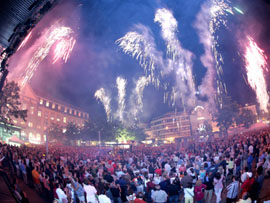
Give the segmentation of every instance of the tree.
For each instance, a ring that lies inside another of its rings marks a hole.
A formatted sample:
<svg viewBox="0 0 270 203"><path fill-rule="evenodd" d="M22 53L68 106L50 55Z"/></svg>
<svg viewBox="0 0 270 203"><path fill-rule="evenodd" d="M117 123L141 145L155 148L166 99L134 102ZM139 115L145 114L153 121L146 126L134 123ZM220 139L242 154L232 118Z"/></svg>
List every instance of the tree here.
<svg viewBox="0 0 270 203"><path fill-rule="evenodd" d="M250 126L256 122L256 115L254 115L254 113L249 109L244 108L240 113L238 118L237 121L237 125L238 125L242 124L245 128L249 128Z"/></svg>
<svg viewBox="0 0 270 203"><path fill-rule="evenodd" d="M135 138L135 140L140 141L141 141L145 140L147 136L144 132L144 129L140 128L136 126L134 127L132 127L128 129Z"/></svg>
<svg viewBox="0 0 270 203"><path fill-rule="evenodd" d="M0 94L0 122L2 122L5 126L10 125L12 125L12 121L14 118L19 119L17 118L22 119L26 122L27 114L27 110L22 110L20 106L21 105L20 98L20 89L18 85L18 84L13 81L9 82L7 82L3 88Z"/></svg>
<svg viewBox="0 0 270 203"><path fill-rule="evenodd" d="M234 124L236 119L237 119L239 112L239 105L235 102L233 102L229 96L224 96L222 99L223 102L220 108L219 107L218 113L216 116L217 126L219 127L220 131L226 134L227 136L227 130Z"/></svg>
<svg viewBox="0 0 270 203"><path fill-rule="evenodd" d="M64 136L65 134L67 138L73 140L78 139L80 134L80 129L78 125L73 122L68 122L68 123L65 128L66 128L66 130L64 134Z"/></svg>
<svg viewBox="0 0 270 203"><path fill-rule="evenodd" d="M63 126L59 125L61 124L56 123L52 123L48 128L49 141L50 140L51 142L54 138L55 139L59 141L63 139L64 135L63 130Z"/></svg>
<svg viewBox="0 0 270 203"><path fill-rule="evenodd" d="M124 142L132 140L135 140L135 138L134 134L129 131L127 130L129 129L123 128L118 128L116 132L116 136L115 137L118 142Z"/></svg>

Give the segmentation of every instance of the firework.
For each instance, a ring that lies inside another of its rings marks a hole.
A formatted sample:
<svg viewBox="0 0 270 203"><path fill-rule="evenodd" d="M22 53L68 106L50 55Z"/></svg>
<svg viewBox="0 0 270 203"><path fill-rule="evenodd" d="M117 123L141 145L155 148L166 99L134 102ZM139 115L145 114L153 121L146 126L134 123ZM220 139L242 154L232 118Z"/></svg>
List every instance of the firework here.
<svg viewBox="0 0 270 203"><path fill-rule="evenodd" d="M258 46L251 37L247 36L248 42L248 44L246 48L245 58L246 64L247 77L249 84L255 92L256 94L257 100L260 106L260 109L266 111L264 112L268 112L267 107L267 106L269 102L269 96L267 92L267 88L266 81L264 77L264 69L266 70L267 63L266 61L267 57L264 55L264 51L258 47Z"/></svg>
<svg viewBox="0 0 270 203"><path fill-rule="evenodd" d="M74 33L71 28L55 24L49 28L45 34L41 39L41 46L34 52L33 56L28 64L25 72L22 78L23 78L21 84L23 86L31 79L40 63L45 59L49 52L52 46L57 42L59 42L60 43L56 45L55 57L54 55L53 63L54 63L60 58L62 58L65 62L69 57L71 52L73 47L74 47L76 40L73 39L72 34Z"/></svg>
<svg viewBox="0 0 270 203"><path fill-rule="evenodd" d="M17 50L18 52L22 47L26 46L25 45L31 37L32 35L32 30L25 38L20 45Z"/></svg>
<svg viewBox="0 0 270 203"><path fill-rule="evenodd" d="M164 8L157 10L155 15L154 22L158 22L161 27L162 33L162 37L165 41L167 45L167 55L173 59L171 64L177 76L177 89L182 92L184 96L186 96L188 100L192 101L187 104L194 105L195 97L194 98L195 92L195 86L193 81L192 72L192 55L193 55L190 51L186 50L182 47L180 42L177 37L177 28L178 24L171 11ZM173 92L171 98L175 98L174 96L175 92ZM165 99L168 98L168 95L165 95ZM171 102L175 104L175 101ZM186 84L185 80L187 82L187 86Z"/></svg>
<svg viewBox="0 0 270 203"><path fill-rule="evenodd" d="M123 37L118 39L116 42L123 51L124 53L129 55L136 59L144 70L146 74L146 75L150 77L151 83L157 87L159 87L160 83L160 74L158 70L157 71L157 66L163 66L163 62L162 57L155 48L154 40L150 37L147 29L143 26L138 26L136 27L142 30L143 30L143 34L141 34L137 32L129 32Z"/></svg>
<svg viewBox="0 0 270 203"><path fill-rule="evenodd" d="M120 77L117 77L116 82L117 87L118 91L118 112L117 110L119 119L121 122L124 122L124 116L125 104L126 88L126 80Z"/></svg>
<svg viewBox="0 0 270 203"><path fill-rule="evenodd" d="M241 14L244 15L244 12L240 9L236 7L233 7L235 11L236 11Z"/></svg>
<svg viewBox="0 0 270 203"><path fill-rule="evenodd" d="M106 93L104 88L100 88L100 89L96 91L94 97L95 95L95 98L101 101L104 107L104 108L107 118L108 122L111 118L111 109L110 105L111 99Z"/></svg>

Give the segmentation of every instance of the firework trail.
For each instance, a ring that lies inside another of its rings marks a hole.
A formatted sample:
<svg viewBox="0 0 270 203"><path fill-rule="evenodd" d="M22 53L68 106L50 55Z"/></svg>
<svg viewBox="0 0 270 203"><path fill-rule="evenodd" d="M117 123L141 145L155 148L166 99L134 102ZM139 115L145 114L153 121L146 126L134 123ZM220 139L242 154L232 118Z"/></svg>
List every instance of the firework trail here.
<svg viewBox="0 0 270 203"><path fill-rule="evenodd" d="M267 106L269 102L269 96L267 92L267 87L266 82L264 76L264 70L266 70L267 62L266 63L267 58L264 54L264 51L258 47L258 46L251 37L247 36L248 42L248 44L246 48L245 57L246 65L247 77L249 84L255 92L256 94L257 100L260 106L260 109L268 113Z"/></svg>
<svg viewBox="0 0 270 203"><path fill-rule="evenodd" d="M122 77L117 77L116 82L117 87L118 91L118 109L117 114L119 119L123 124L124 122L124 116L125 104L126 88L126 83L127 83L126 79L120 78Z"/></svg>
<svg viewBox="0 0 270 203"><path fill-rule="evenodd" d="M25 72L22 77L23 78L21 84L23 86L31 79L40 63L45 59L53 45L57 42L60 43L56 45L56 51L54 52L55 56L54 55L53 63L54 63L59 59L61 58L66 62L74 46L76 41L73 37L72 34L74 33L72 29L71 28L55 24L49 28L45 34L45 36L41 38L42 42L40 47L35 51L33 56L28 64Z"/></svg>
<svg viewBox="0 0 270 203"><path fill-rule="evenodd" d="M29 33L28 34L25 38L20 45L17 50L18 52L22 47L26 46L25 45L32 36L32 31Z"/></svg>
<svg viewBox="0 0 270 203"><path fill-rule="evenodd" d="M104 109L106 113L107 119L108 121L111 120L111 109L110 105L111 99L109 95L107 95L104 89L105 88L101 88L97 90L94 95L96 99L100 100L102 103L104 107Z"/></svg>
<svg viewBox="0 0 270 203"><path fill-rule="evenodd" d="M116 45L117 43L124 53L129 55L136 59L144 70L147 76L150 76L151 82L151 83L157 87L161 86L160 85L160 74L158 70L157 71L157 66L162 66L163 68L163 61L162 56L156 49L156 47L153 39L150 35L149 31L145 26L141 25L138 25L135 27L143 33L141 34L138 32L129 32L123 37L116 40Z"/></svg>
<svg viewBox="0 0 270 203"><path fill-rule="evenodd" d="M157 10L155 15L154 22L158 22L161 27L162 33L162 37L165 41L167 45L167 55L172 58L173 62L172 61L173 68L178 76L177 77L177 87L180 92L182 92L186 97L187 95L188 105L193 106L195 101L195 86L193 81L192 72L192 58L193 54L189 51L184 49L181 45L177 37L177 28L178 24L171 11L164 8ZM185 81L188 81L186 86Z"/></svg>
<svg viewBox="0 0 270 203"><path fill-rule="evenodd" d="M131 104L131 108L130 113L131 111L132 118L128 120L130 120L135 119L137 122L138 118L138 113L142 112L143 106L143 94L145 87L149 85L151 79L144 76L142 76L136 81L136 85L134 89L133 90L131 97L130 95Z"/></svg>
<svg viewBox="0 0 270 203"><path fill-rule="evenodd" d="M223 0L210 0L203 4L200 11L197 16L194 26L198 31L199 38L204 47L204 54L201 58L201 62L207 70L205 77L203 79L202 83L199 87L200 95L207 96L210 108L210 109L214 109L215 103L215 95L216 93L221 96L222 94L227 93L226 87L223 81L223 68L222 70L223 59L222 55L218 52L218 37L215 32L222 26L227 26L227 18L226 18L229 14L233 14L232 8L229 5L230 2L227 3ZM217 77L216 82L217 90L215 90L214 85L215 81L215 77ZM218 103L222 103L218 97Z"/></svg>

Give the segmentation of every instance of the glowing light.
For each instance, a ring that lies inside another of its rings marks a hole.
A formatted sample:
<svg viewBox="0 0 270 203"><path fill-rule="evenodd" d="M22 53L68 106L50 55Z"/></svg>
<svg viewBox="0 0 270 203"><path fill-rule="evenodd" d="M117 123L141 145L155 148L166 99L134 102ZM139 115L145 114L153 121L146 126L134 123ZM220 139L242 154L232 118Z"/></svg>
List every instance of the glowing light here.
<svg viewBox="0 0 270 203"><path fill-rule="evenodd" d="M119 119L123 124L124 122L124 116L125 104L126 88L125 90L126 86L126 80L120 77L117 77L116 81L118 92L118 115Z"/></svg>
<svg viewBox="0 0 270 203"><path fill-rule="evenodd" d="M32 30L25 38L20 45L17 50L18 52L22 47L26 46L25 45L31 37L32 35Z"/></svg>
<svg viewBox="0 0 270 203"><path fill-rule="evenodd" d="M95 95L95 98L101 101L104 107L104 108L107 118L108 122L111 118L111 109L110 105L111 99L107 93L106 93L104 88L100 88L100 89L96 91L94 97Z"/></svg>
<svg viewBox="0 0 270 203"><path fill-rule="evenodd" d="M240 9L236 7L233 7L234 9L235 10L239 13L243 15L244 15L244 12Z"/></svg>
<svg viewBox="0 0 270 203"><path fill-rule="evenodd" d="M66 62L69 57L73 47L74 47L76 41L72 36L74 32L73 31L70 27L60 26L57 24L53 24L47 31L41 39L41 46L35 51L33 56L28 64L28 65L24 74L22 77L21 86L23 86L33 77L34 73L39 65L47 56L51 48L54 44L54 43L59 42L60 44L56 46L56 51L54 52L55 56L54 55L53 63L54 63L59 59L61 58Z"/></svg>
<svg viewBox="0 0 270 203"><path fill-rule="evenodd" d="M251 37L247 37L248 41L248 44L246 48L245 58L246 62L247 77L249 84L255 92L261 110L268 112L267 107L267 106L269 102L269 96L267 92L267 88L266 81L264 77L264 70L266 70L266 66L267 64L266 59L268 58L264 55L264 51L258 47L258 46Z"/></svg>

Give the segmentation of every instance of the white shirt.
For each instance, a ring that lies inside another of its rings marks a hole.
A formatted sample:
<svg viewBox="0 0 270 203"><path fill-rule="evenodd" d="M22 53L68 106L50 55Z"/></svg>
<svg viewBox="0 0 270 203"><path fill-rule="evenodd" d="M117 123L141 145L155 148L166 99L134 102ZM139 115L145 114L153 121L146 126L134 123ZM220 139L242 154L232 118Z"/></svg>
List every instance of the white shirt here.
<svg viewBox="0 0 270 203"><path fill-rule="evenodd" d="M192 198L194 195L194 188L193 187L191 188L184 188L184 197L187 198Z"/></svg>
<svg viewBox="0 0 270 203"><path fill-rule="evenodd" d="M102 194L98 196L99 203L111 203L111 201L106 195Z"/></svg>
<svg viewBox="0 0 270 203"><path fill-rule="evenodd" d="M58 198L59 199L61 203L66 201L67 203L67 197L63 190L61 188L57 188L56 191Z"/></svg>
<svg viewBox="0 0 270 203"><path fill-rule="evenodd" d="M166 192L163 190L156 190L155 192L154 190L151 196L151 197L155 203L162 203L167 202L167 196L168 196Z"/></svg>
<svg viewBox="0 0 270 203"><path fill-rule="evenodd" d="M85 185L85 183L83 186L84 190L86 193L87 202L89 202L93 203L97 202L97 200L95 196L97 192L94 186L89 185Z"/></svg>

